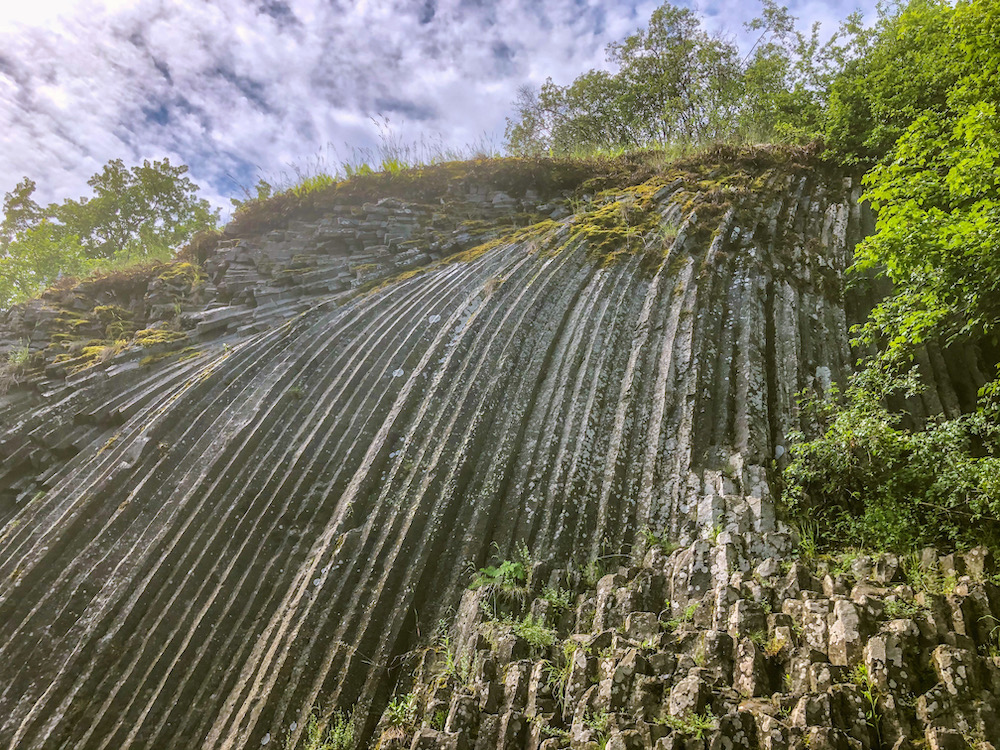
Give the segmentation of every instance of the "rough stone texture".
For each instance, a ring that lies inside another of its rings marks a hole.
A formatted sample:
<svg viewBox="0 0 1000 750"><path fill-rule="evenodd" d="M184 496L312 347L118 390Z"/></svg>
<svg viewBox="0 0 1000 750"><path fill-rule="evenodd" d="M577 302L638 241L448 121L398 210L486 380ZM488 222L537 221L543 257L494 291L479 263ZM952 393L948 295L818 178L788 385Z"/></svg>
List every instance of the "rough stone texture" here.
<svg viewBox="0 0 1000 750"><path fill-rule="evenodd" d="M354 710L362 737L382 738L382 747L587 747L614 734L615 747L872 747L846 667L863 661L894 703L900 733L946 747L952 732L977 732L996 744L998 664L986 656L977 617L1000 614L996 588L969 580L948 597L927 596L911 627L893 628L875 605L897 576L891 560L869 561L839 583L791 556L796 539L776 518L770 481L773 463L786 461L785 436L799 426L794 394L842 379L853 361L846 331L870 300L843 297L842 273L854 245L872 225L849 178L791 167L753 173L754 189L727 192L714 175L667 183L655 193L661 226L609 263L597 262L588 243L570 239L577 216L560 217L526 240L513 237L453 262L433 262L509 232L497 219L513 211L566 214L530 194L499 196L487 188L465 198L473 230L437 207L393 201L331 208L328 216L227 243L205 262L206 279L165 292L159 277L112 291L94 285L9 312L0 337L7 350L26 338L41 363L0 399L0 746L20 748L257 748L265 738L301 738L310 711ZM496 549L509 558L522 541L549 571L518 599L500 604L512 619L533 612L577 645L563 685L542 690L540 660L564 667L563 643L542 650L484 616L480 592L464 592L469 570L487 564ZM96 325L98 306L116 304L144 325L163 325L185 335L169 357L149 364L134 346L84 370L55 332L56 305L77 306L81 327ZM931 414L977 390L982 368L970 359L967 367L930 369L922 409ZM450 623L457 667L443 676L440 654L417 657L441 619ZM379 719L390 696L410 689L418 698L413 725L391 728ZM670 724L688 706L712 711L719 725L698 741ZM992 559L934 556L934 564L958 575L991 567ZM558 619L539 595L550 581L575 597ZM672 553L644 547L644 527L682 546ZM598 558L608 567L590 586L578 568Z"/></svg>

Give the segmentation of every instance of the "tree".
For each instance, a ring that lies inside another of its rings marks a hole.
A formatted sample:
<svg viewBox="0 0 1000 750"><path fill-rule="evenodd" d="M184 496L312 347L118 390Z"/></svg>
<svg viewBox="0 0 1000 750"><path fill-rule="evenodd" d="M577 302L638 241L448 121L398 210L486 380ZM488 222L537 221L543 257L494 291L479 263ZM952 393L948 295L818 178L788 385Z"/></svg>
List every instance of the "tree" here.
<svg viewBox="0 0 1000 750"><path fill-rule="evenodd" d="M996 338L1000 321L1000 162L1000 9L994 3L958 3L937 35L948 50L948 72L937 80L951 79L951 85L913 118L887 157L866 176L867 196L878 211L877 232L859 247L859 268L883 267L898 292L876 310L875 326L897 347L913 345L933 335L947 341L971 335ZM919 21L926 12L941 13L939 8L913 2L901 18Z"/></svg>
<svg viewBox="0 0 1000 750"><path fill-rule="evenodd" d="M56 210L56 216L63 224L76 230L87 257L108 259L159 256L176 247L198 231L213 227L219 216L206 200L197 198L198 186L185 176L189 169L185 166L172 167L168 160L148 162L128 169L119 158L108 163L101 172L87 182L95 190L92 198L66 202Z"/></svg>
<svg viewBox="0 0 1000 750"><path fill-rule="evenodd" d="M773 0L764 0L761 15L746 25L749 30L762 32L756 44L742 60L733 40L706 32L694 11L665 3L654 11L647 26L606 48L612 71L591 70L577 77L569 86L559 86L550 79L537 91L522 87L515 102L516 116L507 120L507 148L514 154L569 153L652 146L691 145L726 139L749 140L811 140L819 135L832 84L849 61L863 54L871 38L857 13L848 17L831 39L821 44L818 24L807 34L797 31L795 17Z"/></svg>
<svg viewBox="0 0 1000 750"><path fill-rule="evenodd" d="M832 83L823 131L831 155L843 162L870 165L885 157L909 125L922 114L943 111L947 102L947 93L956 81L957 72L950 28L953 10L946 0L913 0L893 15L883 13L875 27L866 38L868 42L856 58L844 61L840 73Z"/></svg>
<svg viewBox="0 0 1000 750"><path fill-rule="evenodd" d="M61 276L81 274L110 261L127 262L166 257L198 231L214 227L219 215L206 201L197 197L198 186L185 176L188 167L173 167L167 159L126 168L121 160L113 160L87 182L94 190L94 196L41 207L32 198L36 184L26 177L4 198L3 218L0 222L0 308L36 294Z"/></svg>

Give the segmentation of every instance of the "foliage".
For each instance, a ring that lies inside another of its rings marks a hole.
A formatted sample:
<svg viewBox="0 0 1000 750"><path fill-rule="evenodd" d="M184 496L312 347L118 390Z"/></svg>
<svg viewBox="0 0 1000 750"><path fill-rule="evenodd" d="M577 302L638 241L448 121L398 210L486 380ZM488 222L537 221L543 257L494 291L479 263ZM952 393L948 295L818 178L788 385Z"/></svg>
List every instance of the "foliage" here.
<svg viewBox="0 0 1000 750"><path fill-rule="evenodd" d="M531 565L530 553L523 544L519 546L514 560L503 560L494 565L490 565L479 569L469 586L470 589L488 588L494 591L498 590L509 593L521 588L527 583Z"/></svg>
<svg viewBox="0 0 1000 750"><path fill-rule="evenodd" d="M792 434L791 461L784 473L786 484L784 498L794 517L816 521L817 545L836 546L847 538L870 548L914 549L931 544L973 544L1000 539L1000 428L981 411L952 419L932 419L922 430L903 426L903 414L887 409L889 398L916 394L920 387L913 370L902 376L885 363L874 363L851 378L843 400L834 388L825 396L807 395L801 401L806 413L820 425L820 436L807 441L802 433Z"/></svg>
<svg viewBox="0 0 1000 750"><path fill-rule="evenodd" d="M613 724L612 716L605 711L595 712L588 710L584 716L583 722L585 726L596 734L597 744L602 750L606 747Z"/></svg>
<svg viewBox="0 0 1000 750"><path fill-rule="evenodd" d="M893 15L883 14L863 55L846 67L833 86L825 124L830 151L847 163L879 161L863 180L877 215L876 232L858 247L855 270L885 272L894 291L876 307L854 342L875 353L851 380L843 399L835 392L807 398L803 404L819 433L808 441L803 433L793 434L792 461L785 471L785 501L802 522L810 518L820 532L817 544L830 546L849 540L877 548L914 549L925 544L998 546L1000 531L1000 378L984 385L976 411L949 419L940 415L920 425L906 419L897 407L920 390L912 359L921 346L947 347L978 345L987 357L996 351L1000 321L1000 124L1000 8L991 3L912 0Z"/></svg>
<svg viewBox="0 0 1000 750"><path fill-rule="evenodd" d="M547 602L555 615L557 616L571 607L573 602L573 596L572 592L557 586L547 586L543 591L541 598Z"/></svg>
<svg viewBox="0 0 1000 750"><path fill-rule="evenodd" d="M750 53L742 57L733 39L706 31L697 12L665 2L653 12L647 25L606 49L609 70L589 70L564 87L549 79L537 90L522 86L514 103L516 116L507 120L506 138L508 151L521 155L590 153L679 144L699 144L724 139L806 141L819 133L828 90L843 66L861 53L868 41L859 15L851 15L828 41L821 44L818 25L807 34L796 30L794 16L771 0L764 0L761 16L748 23L748 30L762 32Z"/></svg>
<svg viewBox="0 0 1000 750"><path fill-rule="evenodd" d="M944 45L950 52L940 58L949 61L949 85L941 102L921 110L896 143L890 156L866 175L867 195L878 212L877 232L858 248L859 269L884 268L897 293L877 309L872 325L887 341L891 351L935 337L946 342L977 336L995 339L1000 315L1000 180L1000 7L983 2L958 4L943 25Z"/></svg>
<svg viewBox="0 0 1000 750"><path fill-rule="evenodd" d="M680 545L666 538L666 534L658 534L652 531L647 525L640 530L649 548L657 547L662 551L664 555L669 556L680 547Z"/></svg>
<svg viewBox="0 0 1000 750"><path fill-rule="evenodd" d="M149 259L164 259L199 231L213 228L218 217L206 201L197 197L198 186L186 177L187 167L170 165L169 160L148 162L129 168L117 159L110 162L87 182L94 191L91 197L41 207L32 199L36 184L26 177L4 198L3 219L0 223L0 308L32 296L61 277L84 274L94 269L119 266Z"/></svg>
<svg viewBox="0 0 1000 750"><path fill-rule="evenodd" d="M873 680L866 666L859 663L852 670L850 675L851 679L861 690L865 705L866 723L876 737L875 746L881 746L881 718L878 706L878 692Z"/></svg>
<svg viewBox="0 0 1000 750"><path fill-rule="evenodd" d="M895 13L881 7L877 24L865 38L855 58L847 62L831 84L827 110L823 115L823 135L830 152L843 162L871 164L889 153L900 136L913 121L926 112L940 110L945 103L947 90L955 80L954 57L949 38L949 21L953 12L951 5L943 0L912 0L902 7L895 6Z"/></svg>
<svg viewBox="0 0 1000 750"><path fill-rule="evenodd" d="M703 714L691 712L678 717L668 715L662 719L662 723L681 734L687 735L699 740L704 739L706 733L718 729L718 723L716 718L710 710Z"/></svg>
<svg viewBox="0 0 1000 750"><path fill-rule="evenodd" d="M416 718L417 705L416 704L416 697L412 692L401 696L395 696L388 704L384 712L384 718L387 724L392 727L407 727L412 725Z"/></svg>
<svg viewBox="0 0 1000 750"><path fill-rule="evenodd" d="M554 629L546 626L543 620L534 618L531 614L520 620L513 621L511 630L535 648L548 648L555 642L556 634Z"/></svg>
<svg viewBox="0 0 1000 750"><path fill-rule="evenodd" d="M20 366L25 364L28 362L30 355L30 350L27 343L22 342L19 346L13 349L8 353L7 364L11 366Z"/></svg>
<svg viewBox="0 0 1000 750"><path fill-rule="evenodd" d="M692 622L699 605L696 601L688 606L679 617L668 619L664 625L668 632L676 631L682 624Z"/></svg>
<svg viewBox="0 0 1000 750"><path fill-rule="evenodd" d="M436 651L444 657L444 664L442 670L442 674L445 678L453 680L461 686L468 687L473 683L472 655L468 653L458 655L456 646L446 632L442 631L437 640Z"/></svg>
<svg viewBox="0 0 1000 750"><path fill-rule="evenodd" d="M338 712L333 715L324 731L318 719L314 714L310 716L306 729L305 744L302 750L353 750L356 743L354 718Z"/></svg>

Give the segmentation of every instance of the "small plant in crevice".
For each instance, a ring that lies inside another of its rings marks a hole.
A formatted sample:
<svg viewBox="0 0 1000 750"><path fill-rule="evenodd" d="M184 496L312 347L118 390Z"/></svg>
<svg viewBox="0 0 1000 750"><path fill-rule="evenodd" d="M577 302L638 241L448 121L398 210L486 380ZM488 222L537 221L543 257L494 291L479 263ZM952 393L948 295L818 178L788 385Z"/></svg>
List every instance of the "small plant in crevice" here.
<svg viewBox="0 0 1000 750"><path fill-rule="evenodd" d="M675 632L682 624L692 622L699 605L698 601L689 605L679 617L668 619L664 625L668 632Z"/></svg>
<svg viewBox="0 0 1000 750"><path fill-rule="evenodd" d="M596 740L599 747L602 750L606 747L613 724L611 715L603 711L595 713L588 711L584 717L584 725L596 734Z"/></svg>
<svg viewBox="0 0 1000 750"><path fill-rule="evenodd" d="M440 676L446 680L452 680L468 692L472 692L474 680L472 658L471 654L467 653L459 655L456 647L447 632L442 632L436 640L435 649L438 654L444 658Z"/></svg>
<svg viewBox="0 0 1000 750"><path fill-rule="evenodd" d="M659 548L666 556L670 555L680 547L678 543L668 540L664 534L658 534L654 532L647 525L640 530L649 548Z"/></svg>
<svg viewBox="0 0 1000 750"><path fill-rule="evenodd" d="M495 564L480 568L473 578L469 588L475 590L482 588L486 588L508 592L513 592L527 585L531 566L531 558L526 546L522 544L516 550L515 559L511 560L504 559Z"/></svg>
<svg viewBox="0 0 1000 750"><path fill-rule="evenodd" d="M548 603L554 615L558 616L572 607L573 597L573 593L558 586L547 586L543 591L541 598Z"/></svg>
<svg viewBox="0 0 1000 750"><path fill-rule="evenodd" d="M989 658L995 659L1000 658L1000 619L990 615L986 615L980 618L980 622L986 622L988 627L991 627L986 642L980 646L980 650L983 655Z"/></svg>
<svg viewBox="0 0 1000 750"><path fill-rule="evenodd" d="M510 626L514 633L521 637L532 646L540 649L552 646L556 638L556 632L553 628L547 627L541 619L537 619L530 615L522 619L513 621Z"/></svg>
<svg viewBox="0 0 1000 750"><path fill-rule="evenodd" d="M896 598L885 601L884 615L888 620L903 619L912 619L928 608L914 601L907 601Z"/></svg>
<svg viewBox="0 0 1000 750"><path fill-rule="evenodd" d="M403 728L412 726L416 718L416 697L412 692L404 695L394 697L387 705L384 712L384 716L386 723L391 727Z"/></svg>
<svg viewBox="0 0 1000 750"><path fill-rule="evenodd" d="M435 711L429 722L431 728L438 731L443 731L447 720L448 712L447 710L442 708Z"/></svg>
<svg viewBox="0 0 1000 750"><path fill-rule="evenodd" d="M666 716L658 722L681 734L700 740L704 738L707 733L718 728L718 720L710 711L701 714L690 712L678 717L672 716Z"/></svg>
<svg viewBox="0 0 1000 750"><path fill-rule="evenodd" d="M306 725L304 738L300 742L306 743L297 745L303 750L352 750L356 747L357 739L355 731L355 717L338 712L331 716L324 730L316 714L311 715ZM287 750L291 750L290 744Z"/></svg>
<svg viewBox="0 0 1000 750"><path fill-rule="evenodd" d="M881 746L881 718L878 707L878 692L873 680L865 664L858 664L851 670L850 677L852 682L860 688L864 704L867 725L875 735L875 747Z"/></svg>

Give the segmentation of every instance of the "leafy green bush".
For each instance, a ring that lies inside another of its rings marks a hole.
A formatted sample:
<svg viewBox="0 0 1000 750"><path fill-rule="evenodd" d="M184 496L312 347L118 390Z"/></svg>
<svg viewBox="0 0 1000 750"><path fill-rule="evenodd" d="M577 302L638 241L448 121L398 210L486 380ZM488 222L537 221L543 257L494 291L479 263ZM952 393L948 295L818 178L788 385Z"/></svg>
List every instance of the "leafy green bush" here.
<svg viewBox="0 0 1000 750"><path fill-rule="evenodd" d="M890 398L916 394L920 389L914 370L901 377L884 363L874 363L851 379L842 400L835 388L824 396L806 396L801 402L807 414L820 425L820 436L808 441L802 433L792 434L791 461L784 472L784 501L794 517L807 524L812 519L818 546L827 548L853 544L872 549L912 550L925 545L939 544L963 546L985 543L995 547L1000 539L1000 427L982 411L954 418L930 420L922 429L903 427L903 415L885 407Z"/></svg>
<svg viewBox="0 0 1000 750"><path fill-rule="evenodd" d="M532 562L530 554L525 545L521 544L517 548L514 560L503 560L494 565L490 565L480 569L473 578L469 588L473 590L484 588L511 593L527 584Z"/></svg>
<svg viewBox="0 0 1000 750"><path fill-rule="evenodd" d="M706 733L718 728L718 721L712 713L709 711L703 714L691 712L679 717L667 716L663 719L662 723L679 733L690 736L696 739L703 739Z"/></svg>
<svg viewBox="0 0 1000 750"><path fill-rule="evenodd" d="M535 648L547 648L555 642L556 634L554 629L546 626L541 619L536 619L530 614L523 619L512 622L513 631Z"/></svg>

